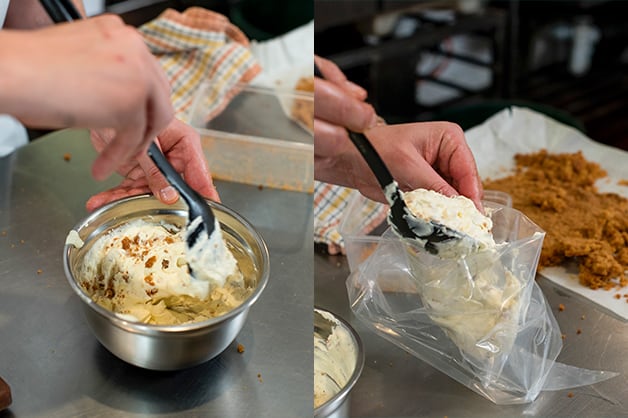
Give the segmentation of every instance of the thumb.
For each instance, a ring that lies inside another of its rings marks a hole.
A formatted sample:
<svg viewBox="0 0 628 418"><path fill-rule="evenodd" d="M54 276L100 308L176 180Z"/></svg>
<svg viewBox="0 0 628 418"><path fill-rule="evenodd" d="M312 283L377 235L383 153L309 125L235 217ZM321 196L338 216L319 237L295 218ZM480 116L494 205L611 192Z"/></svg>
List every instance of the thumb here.
<svg viewBox="0 0 628 418"><path fill-rule="evenodd" d="M167 180L158 168L146 153L142 153L137 159L140 167L144 171L148 185L152 193L162 202L166 204L173 204L178 200L179 194L176 190Z"/></svg>

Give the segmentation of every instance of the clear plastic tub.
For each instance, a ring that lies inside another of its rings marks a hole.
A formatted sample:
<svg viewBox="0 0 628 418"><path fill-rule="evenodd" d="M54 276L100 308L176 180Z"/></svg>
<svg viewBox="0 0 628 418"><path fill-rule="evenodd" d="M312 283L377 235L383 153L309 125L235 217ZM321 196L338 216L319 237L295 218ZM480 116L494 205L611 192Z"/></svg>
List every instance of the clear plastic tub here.
<svg viewBox="0 0 628 418"><path fill-rule="evenodd" d="M199 88L187 121L201 133L202 144L213 176L217 179L308 193L313 192L313 134L309 128L311 124L296 114L307 115L310 108L313 118L313 94L296 90L263 88L250 86L238 86L241 90L216 117L209 114L208 100L215 96L216 86L205 83Z"/></svg>

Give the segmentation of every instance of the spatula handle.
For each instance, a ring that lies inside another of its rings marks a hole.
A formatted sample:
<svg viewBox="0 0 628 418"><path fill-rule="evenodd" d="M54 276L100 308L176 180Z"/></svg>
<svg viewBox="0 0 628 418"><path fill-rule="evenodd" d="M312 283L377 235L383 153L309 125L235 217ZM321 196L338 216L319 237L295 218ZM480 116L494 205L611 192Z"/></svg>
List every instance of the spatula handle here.
<svg viewBox="0 0 628 418"><path fill-rule="evenodd" d="M384 189L393 182L393 178L389 170L373 146L364 134L351 131L348 130L349 137L361 154L373 172L381 186Z"/></svg>

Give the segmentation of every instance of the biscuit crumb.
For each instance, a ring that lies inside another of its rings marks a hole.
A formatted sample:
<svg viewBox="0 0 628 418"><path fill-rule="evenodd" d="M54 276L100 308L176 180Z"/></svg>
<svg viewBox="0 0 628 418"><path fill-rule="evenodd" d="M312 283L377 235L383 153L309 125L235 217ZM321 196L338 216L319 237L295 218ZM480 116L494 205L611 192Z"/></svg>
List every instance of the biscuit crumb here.
<svg viewBox="0 0 628 418"><path fill-rule="evenodd" d="M576 331L576 334L579 335L583 332L582 331L579 327Z"/></svg>
<svg viewBox="0 0 628 418"><path fill-rule="evenodd" d="M291 113L292 118L301 123L308 128L310 132L313 132L314 114L314 101L309 99L296 97L293 102ZM295 86L295 90L310 93L314 93L314 77L301 77Z"/></svg>
<svg viewBox="0 0 628 418"><path fill-rule="evenodd" d="M41 269L37 269L36 273L39 275L42 274L43 270Z"/></svg>
<svg viewBox="0 0 628 418"><path fill-rule="evenodd" d="M584 320L585 319L585 315L582 315L581 318L581 320Z"/></svg>
<svg viewBox="0 0 628 418"><path fill-rule="evenodd" d="M573 398L574 396L573 392L570 392L566 395L570 398Z"/></svg>
<svg viewBox="0 0 628 418"><path fill-rule="evenodd" d="M484 189L502 191L511 194L514 208L519 210L546 231L539 263L539 271L546 267L563 265L564 261L573 260L578 264L578 277L581 284L592 289L611 289L628 285L628 278L625 273L628 268L628 248L624 239L628 234L628 222L625 215L628 211L628 199L615 193L600 193L595 184L597 180L607 177L607 173L599 164L585 160L582 152L553 154L544 149L536 153L515 155L515 169L513 174L494 180L488 179L483 182Z"/></svg>
<svg viewBox="0 0 628 418"><path fill-rule="evenodd" d="M239 343L237 346L237 351L238 353L242 353L246 350L245 349L244 345L243 345Z"/></svg>
<svg viewBox="0 0 628 418"><path fill-rule="evenodd" d="M566 339L566 334L561 334L561 339L564 340Z"/></svg>
<svg viewBox="0 0 628 418"><path fill-rule="evenodd" d="M258 373L257 376L259 382L262 383L263 381L261 373Z"/></svg>
<svg viewBox="0 0 628 418"><path fill-rule="evenodd" d="M67 162L69 162L71 160L72 156L70 153L66 153L63 155L63 159Z"/></svg>
<svg viewBox="0 0 628 418"><path fill-rule="evenodd" d="M265 187L261 184L260 184L257 186L258 190L262 191L264 188Z"/></svg>
<svg viewBox="0 0 628 418"><path fill-rule="evenodd" d="M621 298L621 294L617 293L619 294L615 294L614 296L616 299L620 299Z"/></svg>
<svg viewBox="0 0 628 418"><path fill-rule="evenodd" d="M562 312L563 311L565 310L565 305L561 303L558 306L558 310Z"/></svg>

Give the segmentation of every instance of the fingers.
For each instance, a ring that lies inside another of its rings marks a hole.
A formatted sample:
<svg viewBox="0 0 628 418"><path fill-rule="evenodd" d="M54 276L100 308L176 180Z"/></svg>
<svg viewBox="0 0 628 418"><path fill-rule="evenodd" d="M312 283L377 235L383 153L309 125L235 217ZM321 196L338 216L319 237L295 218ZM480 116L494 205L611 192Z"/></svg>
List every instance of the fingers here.
<svg viewBox="0 0 628 418"><path fill-rule="evenodd" d="M473 200L478 208L482 209L481 200L483 192L481 179L478 172L474 156L466 141L463 130L456 124L445 122L437 122L433 124L441 131L439 132L434 140L439 143L437 161L434 165L442 174L450 179L452 184L459 193Z"/></svg>
<svg viewBox="0 0 628 418"><path fill-rule="evenodd" d="M162 202L168 204L174 204L179 198L179 194L173 186L169 183L165 177L147 154L138 156L137 160L139 165L144 173L150 191Z"/></svg>
<svg viewBox="0 0 628 418"><path fill-rule="evenodd" d="M348 135L345 128L333 124L321 119L314 119L314 142L315 140L314 152L316 157L332 157L338 154L349 141Z"/></svg>
<svg viewBox="0 0 628 418"><path fill-rule="evenodd" d="M188 180L188 184L195 190L204 197L217 202L221 201L217 190L215 186L210 172L204 159L197 158L192 160L189 164L186 164L184 172L184 177Z"/></svg>
<svg viewBox="0 0 628 418"><path fill-rule="evenodd" d="M481 183L473 155L465 140L463 131L458 125L446 122L423 122L375 127L365 132L386 163L402 190L412 190L418 188L426 188L450 196L461 194L473 200L477 207L481 209L480 201L482 192Z"/></svg>
<svg viewBox="0 0 628 418"><path fill-rule="evenodd" d="M86 203L86 209L91 212L110 202L126 197L149 193L150 189L146 186L125 188L125 187L118 186L118 187L102 192L90 197Z"/></svg>
<svg viewBox="0 0 628 418"><path fill-rule="evenodd" d="M345 91L333 83L322 79L315 79L315 118L322 119L334 124L345 127L353 131L362 132L371 127L376 126L378 122L378 118L373 108L370 104L364 102L347 95Z"/></svg>
<svg viewBox="0 0 628 418"><path fill-rule="evenodd" d="M348 80L342 71L331 61L315 55L315 62L322 74L324 79L336 85L340 88L344 90L356 99L362 101L364 101L367 97L367 91L360 86Z"/></svg>
<svg viewBox="0 0 628 418"><path fill-rule="evenodd" d="M116 135L113 138L102 150L96 159L92 166L92 175L97 180L104 180L116 170L120 166L139 154L136 146L129 145L138 143L138 138L142 138L144 134L144 124L132 124L121 131L116 131Z"/></svg>

